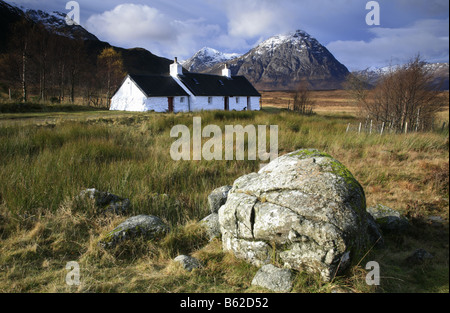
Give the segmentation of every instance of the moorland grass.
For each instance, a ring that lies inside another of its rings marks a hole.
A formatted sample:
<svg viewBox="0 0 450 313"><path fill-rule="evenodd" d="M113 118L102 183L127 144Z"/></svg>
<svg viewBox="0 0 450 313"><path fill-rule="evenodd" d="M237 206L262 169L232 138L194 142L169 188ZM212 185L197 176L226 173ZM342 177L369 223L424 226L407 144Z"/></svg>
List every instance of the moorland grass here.
<svg viewBox="0 0 450 313"><path fill-rule="evenodd" d="M104 111L103 116L94 118L86 111L73 122L70 114L53 122L29 119L23 124L18 113L13 122L1 123L11 116L0 117L0 291L15 292L57 291L102 292L260 292L265 290L250 286L251 280L257 269L223 252L219 240L209 243L197 222L209 214L206 197L214 188L231 183L239 176L259 170L260 163L253 161L172 161L169 148L176 139L169 136L173 125L182 124L192 129L193 116L201 116L203 127L212 123L224 129L224 125L279 125L279 155L299 149L316 148L331 155L347 166L365 190L368 204L384 203L411 217L414 227L410 234L386 236L387 248L372 251L346 275L326 284L316 277L298 273L293 292L328 292L336 288L359 292L420 292L427 291L448 292L448 151L449 147L448 132L373 135L344 132L351 117L304 116L273 109L261 112L205 112L178 114L137 113L120 115ZM117 246L114 251L105 251L97 245L99 238L128 217L137 214L149 214L161 217L174 230L159 243L142 240ZM85 188L98 188L130 199L132 209L124 216L97 216L90 210L76 205L73 198ZM379 260L382 266L382 285L377 288L365 284L364 260ZM171 261L179 253L196 255L204 264L204 268L187 274ZM405 257L419 247L428 249L436 258L416 269L402 263ZM82 268L82 285L71 288L64 283L66 261L79 261ZM428 215L439 215L447 221L446 225L436 228L425 221ZM157 194L168 194L161 201Z"/></svg>

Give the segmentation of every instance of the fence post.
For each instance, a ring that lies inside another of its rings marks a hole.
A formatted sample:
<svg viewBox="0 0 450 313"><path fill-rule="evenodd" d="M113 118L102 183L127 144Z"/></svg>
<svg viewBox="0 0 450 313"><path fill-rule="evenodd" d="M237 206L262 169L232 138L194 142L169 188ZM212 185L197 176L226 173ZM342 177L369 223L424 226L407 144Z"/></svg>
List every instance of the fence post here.
<svg viewBox="0 0 450 313"><path fill-rule="evenodd" d="M359 129L359 131L357 132L361 133L362 123L363 122L360 122Z"/></svg>
<svg viewBox="0 0 450 313"><path fill-rule="evenodd" d="M382 136L384 131L385 126L385 122L383 122L382 125L380 136Z"/></svg>
<svg viewBox="0 0 450 313"><path fill-rule="evenodd" d="M370 125L370 129L369 133L372 134L373 124L373 120L371 120Z"/></svg>
<svg viewBox="0 0 450 313"><path fill-rule="evenodd" d="M347 127L346 132L347 134L349 132L350 126L352 124L349 123Z"/></svg>
<svg viewBox="0 0 450 313"><path fill-rule="evenodd" d="M408 122L405 122L405 134L409 133L408 132Z"/></svg>

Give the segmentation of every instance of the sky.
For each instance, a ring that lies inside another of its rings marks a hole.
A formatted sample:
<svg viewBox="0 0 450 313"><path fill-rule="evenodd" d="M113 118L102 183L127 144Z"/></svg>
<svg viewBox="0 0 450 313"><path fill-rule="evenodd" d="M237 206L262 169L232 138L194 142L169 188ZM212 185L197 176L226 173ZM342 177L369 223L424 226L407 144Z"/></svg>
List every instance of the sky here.
<svg viewBox="0 0 450 313"><path fill-rule="evenodd" d="M116 46L127 48L142 47L157 55L171 59L176 56L181 60L187 59L203 47L210 47L226 53L245 53L267 38L299 29L304 30L326 47L337 59L351 70L361 70L371 67L380 67L405 63L419 54L427 62L449 62L449 0L383 0L375 1L379 7L379 25L368 25L367 19L376 21L372 5L367 7L368 0L114 0L106 1L78 0L81 25L100 39ZM66 0L16 0L12 2L28 8L69 13L70 9L66 9Z"/></svg>

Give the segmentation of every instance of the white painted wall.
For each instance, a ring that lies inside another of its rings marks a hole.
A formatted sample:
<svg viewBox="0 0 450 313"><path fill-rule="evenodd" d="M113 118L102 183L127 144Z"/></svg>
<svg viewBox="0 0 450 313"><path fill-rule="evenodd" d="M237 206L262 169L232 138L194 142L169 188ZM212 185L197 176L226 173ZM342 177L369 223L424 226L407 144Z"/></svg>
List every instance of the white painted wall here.
<svg viewBox="0 0 450 313"><path fill-rule="evenodd" d="M143 112L147 111L164 112L168 111L168 97L156 97L146 98L146 96L136 85L132 80L128 77L113 97L112 96L110 110L128 111ZM209 110L224 110L224 96L213 97L210 104L208 100L210 97L196 97L189 92L190 96L184 96L184 102L180 102L182 97L174 97L174 113L183 112ZM235 102L237 97L229 97L229 109L231 110L242 111L247 108L247 96L239 96L239 103ZM260 110L260 97L250 97L250 110ZM178 79L174 79L179 83L181 83Z"/></svg>
<svg viewBox="0 0 450 313"><path fill-rule="evenodd" d="M146 99L146 96L136 85L128 76L127 78L119 89L113 97L112 96L110 110L129 111L136 111L140 112L145 111L144 103Z"/></svg>
<svg viewBox="0 0 450 313"><path fill-rule="evenodd" d="M145 99L145 107L144 111L152 111L159 112L161 113L168 112L169 107L168 106L168 97L153 97ZM182 97L174 97L174 111L175 113L182 112L188 112L189 110L189 106L188 102L190 97L184 96L184 100L182 103L181 100Z"/></svg>
<svg viewBox="0 0 450 313"><path fill-rule="evenodd" d="M250 97L250 108L248 108L248 110L257 111L261 110L260 109L260 97Z"/></svg>

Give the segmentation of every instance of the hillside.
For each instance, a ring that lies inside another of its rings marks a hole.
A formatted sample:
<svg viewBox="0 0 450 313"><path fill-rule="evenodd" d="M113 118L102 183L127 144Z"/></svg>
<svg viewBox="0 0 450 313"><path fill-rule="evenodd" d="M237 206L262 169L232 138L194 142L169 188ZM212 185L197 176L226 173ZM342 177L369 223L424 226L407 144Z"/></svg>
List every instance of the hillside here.
<svg viewBox="0 0 450 313"><path fill-rule="evenodd" d="M306 81L311 89L339 89L349 72L347 68L342 64L322 45L314 38L305 32L298 29L297 31L272 37L263 42L253 49L244 55L228 62L233 75L245 75L258 89L271 90L269 89L288 90L296 89L302 81ZM205 71L211 73L218 73L224 67L222 62Z"/></svg>
<svg viewBox="0 0 450 313"><path fill-rule="evenodd" d="M104 48L112 47L109 43L101 41L93 34L89 32L81 26L77 25L70 26L65 23L65 14L60 12L52 12L50 13L39 10L33 10L22 7L16 7L0 0L0 53L8 52L9 41L16 35L12 30L13 24L26 19L29 28L38 25L44 28L49 34L70 39L83 45L87 55L88 60L95 63L97 57ZM141 48L125 49L118 47L113 47L122 53L125 68L126 72L140 74L165 74L169 72L169 66L172 62L171 60L157 56L146 50Z"/></svg>

